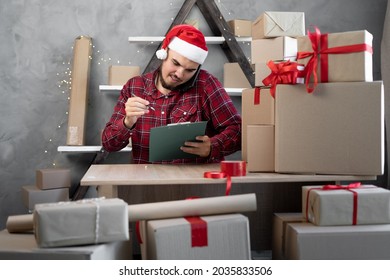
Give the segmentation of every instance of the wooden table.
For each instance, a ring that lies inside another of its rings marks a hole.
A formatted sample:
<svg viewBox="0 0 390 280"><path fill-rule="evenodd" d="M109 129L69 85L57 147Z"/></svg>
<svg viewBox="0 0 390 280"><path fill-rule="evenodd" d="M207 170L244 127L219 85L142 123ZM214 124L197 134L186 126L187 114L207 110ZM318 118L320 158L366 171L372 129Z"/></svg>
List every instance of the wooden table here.
<svg viewBox="0 0 390 280"><path fill-rule="evenodd" d="M214 179L204 178L204 171L220 171L220 164L191 165L129 164L99 164L91 166L81 180L80 186L97 186L99 196L110 197L119 197L129 204L133 204L185 199L192 196L203 197L225 196L226 179ZM301 186L306 185L315 185L331 183L342 183L371 180L376 180L376 176L317 175L307 174L250 173L245 176L239 177L232 177L232 185L231 194L255 193L257 200L257 211L244 213L249 219L250 225L251 247L254 251L270 250L272 246L272 219L274 213L301 212ZM135 245L134 252L138 250Z"/></svg>
<svg viewBox="0 0 390 280"><path fill-rule="evenodd" d="M98 190L99 196L112 197L118 197L117 186L136 185L153 185L170 186L178 184L220 184L226 181L226 179L214 179L204 178L205 171L220 171L220 164L186 165L136 164L100 164L91 166L81 180L80 186L98 186ZM269 173L247 173L247 176L237 177L232 177L232 183L260 183L321 182L326 181L338 183L344 181L355 181L376 180L376 176L337 175L291 174Z"/></svg>

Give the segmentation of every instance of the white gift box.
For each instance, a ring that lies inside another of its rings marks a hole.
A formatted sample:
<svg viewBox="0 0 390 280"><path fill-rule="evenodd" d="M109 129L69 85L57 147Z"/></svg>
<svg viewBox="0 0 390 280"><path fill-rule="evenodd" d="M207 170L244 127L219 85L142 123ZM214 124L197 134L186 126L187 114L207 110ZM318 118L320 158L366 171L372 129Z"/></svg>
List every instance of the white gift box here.
<svg viewBox="0 0 390 280"><path fill-rule="evenodd" d="M123 200L115 198L111 199L99 198L101 199L88 199L77 201L55 203L39 204L36 205L33 213L34 229L35 235L37 242L40 247L49 247L68 246L88 244L96 244L114 241L121 241L129 239L129 230L128 209L127 205Z"/></svg>
<svg viewBox="0 0 390 280"><path fill-rule="evenodd" d="M375 224L390 224L390 191L386 189L370 185L352 186L346 185L341 186L333 185L326 185L324 186L304 186L302 189L302 214L307 221L319 226L325 226Z"/></svg>
<svg viewBox="0 0 390 280"><path fill-rule="evenodd" d="M143 259L156 259L160 260L175 259L181 259L185 260L196 259L231 259L238 260L251 258L249 230L249 222L247 217L241 214L227 214L223 215L203 216L199 217L203 222L206 227L206 236L200 236L193 233L191 223L184 218L164 219L158 220L142 221L140 224L140 230L142 238L141 250ZM197 238L202 240L196 242ZM203 242L204 240L206 243L198 245Z"/></svg>

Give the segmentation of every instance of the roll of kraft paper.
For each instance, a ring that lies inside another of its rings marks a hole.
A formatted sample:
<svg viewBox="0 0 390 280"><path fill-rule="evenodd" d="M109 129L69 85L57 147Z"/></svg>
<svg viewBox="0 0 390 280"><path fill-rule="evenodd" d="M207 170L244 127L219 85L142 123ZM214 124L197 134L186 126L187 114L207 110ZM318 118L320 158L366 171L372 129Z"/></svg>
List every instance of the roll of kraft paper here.
<svg viewBox="0 0 390 280"><path fill-rule="evenodd" d="M181 217L205 215L212 215L243 212L256 211L257 207L256 196L253 192L252 194L235 195L227 196L202 198L182 200L171 201L128 205L128 214L129 222L133 222L141 220L150 220ZM12 233L33 231L33 214L28 214L24 215L9 216L6 225L8 232Z"/></svg>
<svg viewBox="0 0 390 280"><path fill-rule="evenodd" d="M232 213L256 211L257 207L256 199L256 195L254 194L248 194L227 196L203 198L183 200L131 205L128 206L128 211L129 221L150 220L194 216L214 215Z"/></svg>
<svg viewBox="0 0 390 280"><path fill-rule="evenodd" d="M6 227L9 233L27 232L33 230L33 215L31 214L27 214L23 215L19 215L9 216L6 223Z"/></svg>

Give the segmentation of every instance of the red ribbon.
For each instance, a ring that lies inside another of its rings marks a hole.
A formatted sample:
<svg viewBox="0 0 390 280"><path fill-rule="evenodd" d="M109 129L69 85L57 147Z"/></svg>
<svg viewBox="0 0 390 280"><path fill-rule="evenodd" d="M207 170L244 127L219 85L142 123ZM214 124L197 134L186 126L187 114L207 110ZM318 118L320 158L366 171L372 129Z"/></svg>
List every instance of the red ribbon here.
<svg viewBox="0 0 390 280"><path fill-rule="evenodd" d="M271 88L268 86L259 86L254 88L254 105L259 105L261 103L260 101L261 97L260 99L261 93L261 89L265 88L266 89Z"/></svg>
<svg viewBox="0 0 390 280"><path fill-rule="evenodd" d="M135 227L136 232L136 236L139 243L140 244L142 244L143 243L140 231L140 221L136 221L136 225L135 223L136 229Z"/></svg>
<svg viewBox="0 0 390 280"><path fill-rule="evenodd" d="M315 32L313 33L308 32L308 38L310 39L313 51L314 52L297 52L297 59L301 59L311 57L306 65L305 70L306 75L305 79L306 87L308 93L312 93L316 87L318 83L317 69L318 61L318 57L320 57L321 71L321 82L328 82L328 54L342 54L367 51L372 54L373 52L372 46L365 44L358 44L343 46L328 48L328 34L321 34L319 29L315 26ZM313 77L313 87L310 87L309 85L312 75Z"/></svg>
<svg viewBox="0 0 390 280"><path fill-rule="evenodd" d="M191 229L191 246L194 247L201 247L208 246L208 235L207 222L202 219L201 217L197 216L193 216L184 218L190 223Z"/></svg>
<svg viewBox="0 0 390 280"><path fill-rule="evenodd" d="M212 178L216 179L227 178L226 185L225 195L229 195L231 190L231 177L234 176L246 176L246 162L244 161L223 161L220 163L221 169L221 171L208 171L204 172L204 178Z"/></svg>
<svg viewBox="0 0 390 280"><path fill-rule="evenodd" d="M323 191L332 190L344 190L349 191L353 193L353 208L352 221L352 225L356 225L357 224L357 220L358 200L358 194L353 189L359 188L361 187L361 183L360 182L356 182L345 186L341 185L324 185L323 187L317 188L310 188L307 193L306 202L306 220L308 223L309 198L310 194L312 190L325 190Z"/></svg>
<svg viewBox="0 0 390 280"><path fill-rule="evenodd" d="M271 71L271 73L265 78L262 81L263 84L271 87L270 90L271 96L275 98L276 84L297 84L297 77L304 77L304 70L303 72L304 65L296 62L292 62L288 61L282 62L276 64L271 59L267 64ZM303 69L298 69L301 67Z"/></svg>
<svg viewBox="0 0 390 280"><path fill-rule="evenodd" d="M255 87L254 94L254 105L256 105L260 104L260 87Z"/></svg>

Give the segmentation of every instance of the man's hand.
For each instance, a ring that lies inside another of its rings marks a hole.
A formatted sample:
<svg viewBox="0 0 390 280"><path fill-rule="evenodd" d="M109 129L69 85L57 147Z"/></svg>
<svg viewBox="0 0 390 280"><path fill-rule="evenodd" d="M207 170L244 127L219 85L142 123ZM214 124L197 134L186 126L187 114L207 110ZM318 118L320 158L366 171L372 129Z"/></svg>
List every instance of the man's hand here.
<svg viewBox="0 0 390 280"><path fill-rule="evenodd" d="M137 97L133 96L126 101L125 108L126 116L124 120L124 123L127 128L132 128L137 121L139 117L145 115L143 114L149 113L149 109L148 104L149 106L149 101L146 100L139 97Z"/></svg>
<svg viewBox="0 0 390 280"><path fill-rule="evenodd" d="M211 142L210 138L206 135L202 136L197 136L196 138L197 142L193 142L187 141L184 144L181 148L182 151L188 153L197 155L201 157L207 157L210 155L211 149Z"/></svg>

